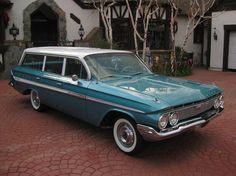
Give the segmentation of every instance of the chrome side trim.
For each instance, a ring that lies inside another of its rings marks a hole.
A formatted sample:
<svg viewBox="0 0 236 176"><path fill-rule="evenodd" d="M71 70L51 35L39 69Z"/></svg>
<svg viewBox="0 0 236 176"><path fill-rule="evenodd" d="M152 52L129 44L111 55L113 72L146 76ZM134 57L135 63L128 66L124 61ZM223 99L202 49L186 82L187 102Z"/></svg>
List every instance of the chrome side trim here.
<svg viewBox="0 0 236 176"><path fill-rule="evenodd" d="M137 109L127 107L114 103L113 103L99 99L87 96L70 91L65 90L60 88L55 87L46 85L39 83L33 82L35 81L30 81L25 79L14 76L12 77L17 81L28 84L36 86L50 90L55 91L66 94L72 96L82 99L84 99L98 103L99 103L111 106L125 110L131 111L144 114L145 112L142 111Z"/></svg>
<svg viewBox="0 0 236 176"><path fill-rule="evenodd" d="M86 99L91 101L99 103L104 104L115 107L126 110L140 113L144 114L146 112L143 112L143 111L132 108L127 107L113 103L109 102L103 100L90 97L87 97Z"/></svg>
<svg viewBox="0 0 236 176"><path fill-rule="evenodd" d="M197 121L190 123L183 124L183 125L178 127L177 129L173 129L172 131L161 132L157 132L154 128L144 125L140 124L137 124L137 128L139 132L145 139L153 141L158 141L173 137L185 131L200 127L202 127L208 124L209 121L216 117L220 115L220 113L216 113L216 114L211 117L211 118L207 120L203 119L196 118L195 120L197 119Z"/></svg>
<svg viewBox="0 0 236 176"><path fill-rule="evenodd" d="M39 83L37 83L33 81L31 81L24 79L14 76L13 77L15 80L23 83L32 85L43 88L54 91L66 94L77 97L82 99L86 99L86 96L76 93L75 93L71 91L67 91L63 89L58 88L51 86L46 85Z"/></svg>

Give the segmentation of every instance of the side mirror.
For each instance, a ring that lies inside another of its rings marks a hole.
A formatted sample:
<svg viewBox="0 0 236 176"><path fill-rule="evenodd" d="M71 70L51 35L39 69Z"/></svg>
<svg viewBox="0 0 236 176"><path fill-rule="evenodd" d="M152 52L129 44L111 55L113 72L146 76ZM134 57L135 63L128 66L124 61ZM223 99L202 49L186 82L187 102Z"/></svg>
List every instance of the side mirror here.
<svg viewBox="0 0 236 176"><path fill-rule="evenodd" d="M76 74L72 75L72 77L71 77L73 81L78 81L79 79L78 75L74 75Z"/></svg>

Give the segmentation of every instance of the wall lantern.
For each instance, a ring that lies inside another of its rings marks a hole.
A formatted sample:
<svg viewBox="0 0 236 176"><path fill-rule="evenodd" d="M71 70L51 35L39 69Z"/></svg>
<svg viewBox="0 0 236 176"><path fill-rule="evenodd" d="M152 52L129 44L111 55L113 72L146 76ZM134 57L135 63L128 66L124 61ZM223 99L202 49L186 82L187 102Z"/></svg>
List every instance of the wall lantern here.
<svg viewBox="0 0 236 176"><path fill-rule="evenodd" d="M213 36L214 40L217 40L218 38L216 31L216 28L214 28L214 31Z"/></svg>
<svg viewBox="0 0 236 176"><path fill-rule="evenodd" d="M82 25L83 24L81 24L78 32L80 37L80 40L83 40L83 37L85 33L84 29Z"/></svg>
<svg viewBox="0 0 236 176"><path fill-rule="evenodd" d="M15 25L14 23L11 28L9 30L9 34L13 36L14 40L16 40L16 36L19 35L19 30Z"/></svg>

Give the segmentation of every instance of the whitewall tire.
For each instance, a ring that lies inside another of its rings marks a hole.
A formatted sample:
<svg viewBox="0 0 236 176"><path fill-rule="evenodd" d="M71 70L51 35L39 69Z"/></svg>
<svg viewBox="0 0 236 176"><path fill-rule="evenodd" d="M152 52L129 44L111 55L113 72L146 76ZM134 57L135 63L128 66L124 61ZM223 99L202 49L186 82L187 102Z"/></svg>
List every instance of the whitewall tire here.
<svg viewBox="0 0 236 176"><path fill-rule="evenodd" d="M40 98L37 91L32 89L30 95L31 104L34 110L38 111L42 111L44 108L42 104L41 103Z"/></svg>
<svg viewBox="0 0 236 176"><path fill-rule="evenodd" d="M142 137L139 133L136 128L136 124L127 119L123 118L119 118L115 123L113 127L113 133L114 139L116 144L120 150L127 154L134 154L138 152L142 147L143 141Z"/></svg>

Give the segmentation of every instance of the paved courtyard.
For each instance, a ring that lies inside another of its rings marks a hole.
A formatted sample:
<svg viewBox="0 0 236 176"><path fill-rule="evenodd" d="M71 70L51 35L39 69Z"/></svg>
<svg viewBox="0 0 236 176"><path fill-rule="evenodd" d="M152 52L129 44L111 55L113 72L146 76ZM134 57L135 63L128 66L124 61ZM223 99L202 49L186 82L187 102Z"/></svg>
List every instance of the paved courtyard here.
<svg viewBox="0 0 236 176"><path fill-rule="evenodd" d="M193 75L186 78L206 83L214 83L224 89L225 103L225 110L222 116L216 119L205 128L195 131L164 141L147 144L145 150L136 156L128 156L119 151L113 141L111 130L102 130L54 110L50 109L42 113L35 112L31 107L28 96L21 95L7 85L8 81L0 81L0 176L4 175L15 176L25 176L29 175L36 176L69 175L73 176L78 175L86 176L90 175L94 176L105 175L109 176L114 175L118 175L173 176L179 175L184 176L211 176L215 175L224 176L236 175L236 72L213 72L202 69L195 69Z"/></svg>

